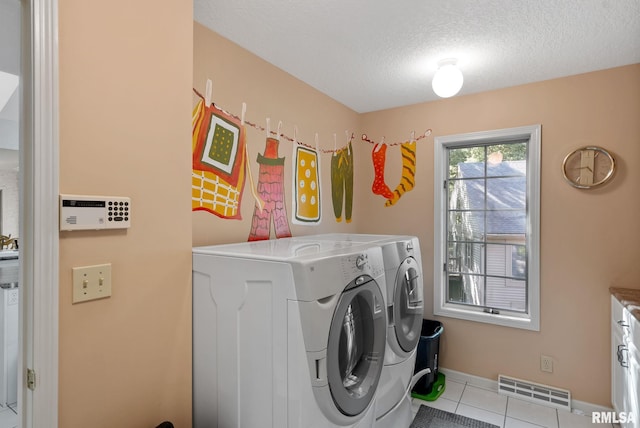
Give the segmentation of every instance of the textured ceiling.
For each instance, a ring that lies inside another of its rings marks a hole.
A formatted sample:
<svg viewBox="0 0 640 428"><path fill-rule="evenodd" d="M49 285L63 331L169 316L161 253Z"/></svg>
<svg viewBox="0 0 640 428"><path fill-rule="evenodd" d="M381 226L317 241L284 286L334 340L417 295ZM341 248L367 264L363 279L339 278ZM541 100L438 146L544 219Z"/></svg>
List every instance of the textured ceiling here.
<svg viewBox="0 0 640 428"><path fill-rule="evenodd" d="M463 95L631 64L640 62L640 0L406 0L392 1L370 0L194 0L194 19L221 35L358 112L365 112L418 103L437 99L431 88L431 80L441 59L455 57L464 76L464 85L459 95Z"/></svg>

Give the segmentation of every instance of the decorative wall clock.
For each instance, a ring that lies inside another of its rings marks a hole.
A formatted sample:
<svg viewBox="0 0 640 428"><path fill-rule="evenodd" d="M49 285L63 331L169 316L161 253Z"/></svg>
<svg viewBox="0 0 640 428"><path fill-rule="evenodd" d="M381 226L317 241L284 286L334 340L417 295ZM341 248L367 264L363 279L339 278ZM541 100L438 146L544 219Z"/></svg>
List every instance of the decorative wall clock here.
<svg viewBox="0 0 640 428"><path fill-rule="evenodd" d="M616 163L614 157L606 150L600 147L594 146L586 146L574 150L567 154L563 161L562 168L563 174L568 183L577 188L584 189L590 189L604 184L611 180L614 174L616 167Z"/></svg>

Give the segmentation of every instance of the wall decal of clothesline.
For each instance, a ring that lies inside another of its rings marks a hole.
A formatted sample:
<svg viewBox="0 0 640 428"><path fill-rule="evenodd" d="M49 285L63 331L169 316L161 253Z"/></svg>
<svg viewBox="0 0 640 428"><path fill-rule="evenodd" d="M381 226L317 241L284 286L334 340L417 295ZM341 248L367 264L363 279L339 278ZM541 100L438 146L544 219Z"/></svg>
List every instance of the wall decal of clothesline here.
<svg viewBox="0 0 640 428"><path fill-rule="evenodd" d="M334 154L340 152L348 147L350 141L354 140L355 134L348 131L346 131L347 141L344 145L337 147L336 134L333 134L334 142L334 149L323 149L316 146L305 143L295 138L290 137L284 134L279 134L278 132L270 131L270 133L280 139L284 139L290 142L298 144L325 154ZM243 118L230 112L211 102L216 108L237 120L261 132L267 131L267 128L247 120L244 117L244 110L245 106L243 103ZM431 135L432 131L431 129L427 129L424 134L415 137L415 131L411 131L411 140L418 141ZM375 145L376 142L368 138L366 134L362 134L362 140ZM393 143L386 143L387 146L396 146L401 145L405 142L397 142ZM206 99L197 89L193 88L194 93L201 98ZM385 136L383 136L380 144L384 143Z"/></svg>
<svg viewBox="0 0 640 428"><path fill-rule="evenodd" d="M321 219L320 153L331 154L331 195L336 222L341 222L344 207L344 218L348 224L351 220L353 197L353 159L352 142L355 137L354 133L345 130L346 143L339 148L337 134L333 133L333 149L320 149L317 132L314 147L297 139L297 126L293 127L293 139L281 132L282 121L278 122L276 133L270 130L270 118L266 118L266 127L246 120L246 103L242 103L241 116L235 115L212 102L212 83L209 78L206 83L205 96L193 88L199 99L192 116L192 142L193 160L192 183L192 207L193 211L204 210L226 219L241 219L240 207L246 174L249 180L252 193L256 202L248 241L269 239L272 220L276 229L276 237L291 236L286 209L284 178L285 158L278 155L278 143L283 139L293 143L293 175L292 222L301 225L318 225ZM384 169L386 146L383 136L381 143L376 143L362 133L362 140L374 144L372 155L376 177L371 190L387 199L385 206L392 206L407 192L413 189L416 163L416 142L432 134L429 128L424 134L416 138L413 130L410 140L402 143L392 143L388 146L401 145L403 169L400 184L392 191L384 181ZM258 154L257 161L260 165L258 185L254 185L251 170L248 166L249 157L245 134L246 125L266 134L267 138L264 154Z"/></svg>

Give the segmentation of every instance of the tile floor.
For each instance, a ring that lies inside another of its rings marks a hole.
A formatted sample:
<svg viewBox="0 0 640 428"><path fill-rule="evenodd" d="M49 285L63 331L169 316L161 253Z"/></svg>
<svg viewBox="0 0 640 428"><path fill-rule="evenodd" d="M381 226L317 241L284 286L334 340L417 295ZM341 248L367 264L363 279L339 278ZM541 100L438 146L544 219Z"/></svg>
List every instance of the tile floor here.
<svg viewBox="0 0 640 428"><path fill-rule="evenodd" d="M414 415L418 410L420 405L425 405L490 423L503 428L592 428L598 425L617 428L617 424L592 424L591 417L575 414L570 412L536 404L499 394L495 391L472 385L466 382L451 380L447 378L445 391L436 401L428 402L413 398L413 409Z"/></svg>

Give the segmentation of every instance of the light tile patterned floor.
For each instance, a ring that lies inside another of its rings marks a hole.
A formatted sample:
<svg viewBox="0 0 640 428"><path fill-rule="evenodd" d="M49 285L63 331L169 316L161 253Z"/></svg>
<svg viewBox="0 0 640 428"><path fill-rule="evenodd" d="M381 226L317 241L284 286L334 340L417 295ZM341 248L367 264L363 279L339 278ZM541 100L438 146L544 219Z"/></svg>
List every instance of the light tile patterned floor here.
<svg viewBox="0 0 640 428"><path fill-rule="evenodd" d="M429 406L475 419L485 421L503 428L593 428L599 425L611 428L617 426L610 424L593 424L590 417L548 407L501 395L495 391L483 388L466 383L447 379L445 391L438 400L431 402L413 399L413 412L416 413L421 405Z"/></svg>

